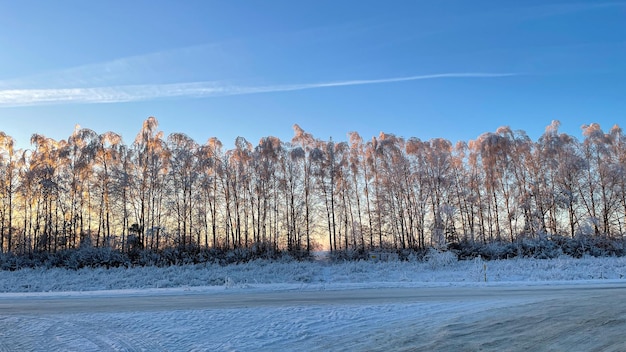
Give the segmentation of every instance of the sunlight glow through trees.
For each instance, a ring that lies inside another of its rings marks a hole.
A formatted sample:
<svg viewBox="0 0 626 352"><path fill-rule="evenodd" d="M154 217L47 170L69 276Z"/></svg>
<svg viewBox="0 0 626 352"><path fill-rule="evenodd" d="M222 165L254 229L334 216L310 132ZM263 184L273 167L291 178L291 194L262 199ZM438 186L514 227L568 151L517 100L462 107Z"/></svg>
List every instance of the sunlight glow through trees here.
<svg viewBox="0 0 626 352"><path fill-rule="evenodd" d="M431 246L442 248L462 241L507 242L547 235L575 236L580 233L620 239L626 230L626 139L617 124L606 133L596 124L583 126L584 141L558 132L559 122L555 120L535 142L523 132L504 127L482 134L475 140L455 144L440 138L424 141L383 133L366 141L356 132L350 133L348 142L319 140L295 124L293 140L284 142L273 136L262 138L256 146L239 136L233 149L224 151L217 137L200 144L180 132L164 137L154 117L146 119L134 142L127 146L115 132L100 134L78 126L68 139L58 141L33 133L30 150L15 150L13 138L0 132L0 247L2 251L22 254L40 251L54 252L88 245L128 251L134 248L157 250L169 247L189 247L230 249L255 247L275 250L308 251L324 245L331 250L376 248L421 249Z"/></svg>

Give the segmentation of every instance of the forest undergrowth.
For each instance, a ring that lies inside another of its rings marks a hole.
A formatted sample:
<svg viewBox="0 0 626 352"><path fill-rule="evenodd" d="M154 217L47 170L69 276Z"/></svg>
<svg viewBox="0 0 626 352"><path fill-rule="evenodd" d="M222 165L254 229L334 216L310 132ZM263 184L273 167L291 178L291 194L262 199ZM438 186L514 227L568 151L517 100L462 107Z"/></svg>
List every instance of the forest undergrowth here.
<svg viewBox="0 0 626 352"><path fill-rule="evenodd" d="M5 253L0 256L0 270L17 270L25 268L65 268L75 270L86 268L138 267L153 266L161 267L207 263L223 265L240 264L260 259L280 261L308 261L319 260L319 256L315 256L314 252L278 250L273 249L269 246L256 246L226 250L201 248L197 246L171 247L161 250L135 250L126 252L106 247L83 246L77 249L63 250L53 253L43 251L23 254ZM485 260L502 260L518 258L551 259L565 256L575 258L590 257L620 257L626 255L626 241L605 236L590 236L580 235L573 238L555 235L541 237L534 239L522 239L515 242L500 241L484 243L467 241L449 244L446 248L427 247L422 249L408 248L402 249L384 248L361 248L330 251L325 258L331 262L371 260L379 260L381 253L385 254L384 260L413 261L427 262L444 258L448 260L472 260L478 258Z"/></svg>

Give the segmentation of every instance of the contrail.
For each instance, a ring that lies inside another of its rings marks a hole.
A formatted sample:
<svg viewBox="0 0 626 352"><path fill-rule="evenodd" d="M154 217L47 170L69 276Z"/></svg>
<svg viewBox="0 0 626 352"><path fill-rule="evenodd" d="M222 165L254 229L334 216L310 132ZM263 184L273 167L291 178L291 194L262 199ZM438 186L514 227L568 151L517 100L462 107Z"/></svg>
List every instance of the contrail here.
<svg viewBox="0 0 626 352"><path fill-rule="evenodd" d="M143 101L168 98L187 97L195 98L280 92L337 87L392 83L397 82L452 78L491 78L515 76L520 74L514 73L443 73L439 74L421 75L381 79L353 80L302 84L259 86L238 86L228 85L218 82L203 82L147 85L134 85L99 87L81 88L39 89L8 89L0 90L0 107L9 107L54 104L82 104L113 103Z"/></svg>

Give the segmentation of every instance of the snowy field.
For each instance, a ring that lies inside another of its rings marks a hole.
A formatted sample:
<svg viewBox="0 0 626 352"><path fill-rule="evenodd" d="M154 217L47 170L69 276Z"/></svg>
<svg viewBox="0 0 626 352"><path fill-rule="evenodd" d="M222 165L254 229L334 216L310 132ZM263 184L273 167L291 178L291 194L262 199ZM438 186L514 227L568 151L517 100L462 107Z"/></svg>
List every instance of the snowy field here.
<svg viewBox="0 0 626 352"><path fill-rule="evenodd" d="M538 350L553 351L624 351L626 347L623 332L626 328L626 260L622 258L599 258L536 260L531 259L484 262L480 260L456 262L444 254L433 256L429 262L278 262L258 261L232 266L206 265L160 268L62 270L25 270L0 274L0 351L326 351L413 351L417 350L468 351Z"/></svg>

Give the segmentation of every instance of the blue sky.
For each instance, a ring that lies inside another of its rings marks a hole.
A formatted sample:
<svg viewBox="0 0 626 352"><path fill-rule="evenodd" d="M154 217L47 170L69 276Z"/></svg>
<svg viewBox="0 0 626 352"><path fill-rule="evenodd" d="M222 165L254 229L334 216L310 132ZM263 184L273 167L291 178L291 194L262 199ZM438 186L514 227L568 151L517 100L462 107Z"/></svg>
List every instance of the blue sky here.
<svg viewBox="0 0 626 352"><path fill-rule="evenodd" d="M68 137L76 124L102 132L113 130L131 144L145 117L156 116L164 133L184 132L201 144L215 135L228 147L240 135L256 145L260 137L272 135L290 141L294 122L320 139L346 140L348 131L357 131L367 140L381 131L425 140L438 137L466 141L504 125L524 130L536 140L553 118L562 121L561 130L580 138L580 125L598 122L606 132L615 123L623 125L626 115L626 1L449 1L290 0L280 1L174 1L152 0L70 1L0 0L0 129L14 137L23 148L33 132L59 139Z"/></svg>

